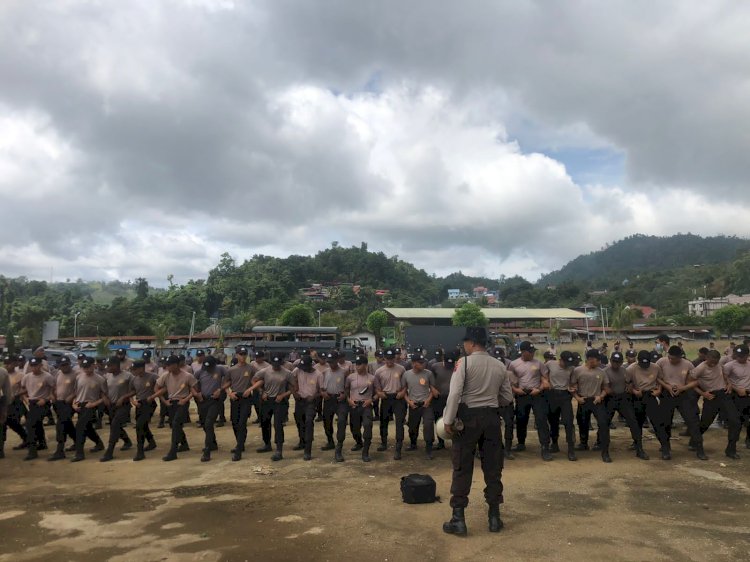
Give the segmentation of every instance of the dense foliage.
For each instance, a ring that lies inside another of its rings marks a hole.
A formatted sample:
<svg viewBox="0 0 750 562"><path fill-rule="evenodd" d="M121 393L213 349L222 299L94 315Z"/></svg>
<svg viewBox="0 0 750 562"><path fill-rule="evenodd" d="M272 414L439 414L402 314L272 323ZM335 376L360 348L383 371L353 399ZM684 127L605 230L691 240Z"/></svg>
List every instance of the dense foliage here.
<svg viewBox="0 0 750 562"><path fill-rule="evenodd" d="M171 275L168 289L153 289L143 277L130 282L82 282L50 283L23 278L11 279L0 276L0 330L23 347L40 343L42 323L47 320L59 320L61 337L71 337L76 326L80 336L188 334L194 312L197 333L217 322L225 333L246 330L255 325L289 323L337 325L347 332L366 328L370 314L385 307L462 306L462 301L447 301L447 288L471 294L478 285L499 293L499 307L581 307L584 303L608 308L613 322L625 326L633 320L628 305L650 306L658 310L655 323L708 324L710 320L687 317L687 301L697 297L750 293L750 251L738 254L750 244L747 240L723 237L703 238L685 234L667 238L633 236L595 253L577 258L563 268L534 284L518 276L493 279L467 276L460 272L439 279L396 257L368 251L366 244L344 249L335 244L313 256L292 256L281 258L257 255L239 264L228 254L223 254L205 280L192 280L183 285L173 284ZM323 301L309 301L300 290L320 283L329 294ZM382 329L382 315L368 323Z"/></svg>

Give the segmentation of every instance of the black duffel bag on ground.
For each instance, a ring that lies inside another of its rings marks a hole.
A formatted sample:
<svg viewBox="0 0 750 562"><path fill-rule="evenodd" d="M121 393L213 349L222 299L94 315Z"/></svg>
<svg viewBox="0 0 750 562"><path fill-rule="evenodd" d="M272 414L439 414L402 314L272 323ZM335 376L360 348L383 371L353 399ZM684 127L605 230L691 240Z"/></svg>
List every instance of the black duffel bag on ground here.
<svg viewBox="0 0 750 562"><path fill-rule="evenodd" d="M439 498L436 495L436 482L430 475L410 474L401 478L401 489L403 502L410 504L433 503Z"/></svg>

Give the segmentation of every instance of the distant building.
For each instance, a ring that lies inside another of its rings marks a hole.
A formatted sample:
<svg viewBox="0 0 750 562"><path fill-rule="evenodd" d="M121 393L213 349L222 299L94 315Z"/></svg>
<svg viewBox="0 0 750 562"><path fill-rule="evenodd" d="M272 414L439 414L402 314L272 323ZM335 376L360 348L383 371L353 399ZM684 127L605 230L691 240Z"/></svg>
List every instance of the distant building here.
<svg viewBox="0 0 750 562"><path fill-rule="evenodd" d="M473 288L474 298L480 298L486 295L488 288L481 286L480 286Z"/></svg>
<svg viewBox="0 0 750 562"><path fill-rule="evenodd" d="M701 298L688 301L688 314L696 316L707 317L711 315L718 310L730 305L740 305L750 303L750 294L736 295L730 294L724 297L717 297L710 299L705 299Z"/></svg>
<svg viewBox="0 0 750 562"><path fill-rule="evenodd" d="M628 307L632 310L639 310L642 314L642 319L648 319L652 317L656 313L656 309L652 307L648 306L640 305L631 305Z"/></svg>
<svg viewBox="0 0 750 562"><path fill-rule="evenodd" d="M448 299L454 300L459 298L460 293L460 289L448 289L447 291L448 295Z"/></svg>

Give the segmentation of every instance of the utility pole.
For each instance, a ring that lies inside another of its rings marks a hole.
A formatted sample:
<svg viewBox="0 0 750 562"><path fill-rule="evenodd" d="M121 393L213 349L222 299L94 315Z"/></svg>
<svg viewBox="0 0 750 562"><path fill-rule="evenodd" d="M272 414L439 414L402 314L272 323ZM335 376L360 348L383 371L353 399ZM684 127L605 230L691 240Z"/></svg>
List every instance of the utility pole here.
<svg viewBox="0 0 750 562"><path fill-rule="evenodd" d="M195 318L196 314L194 310L192 313L192 317L189 336L188 346L191 344L192 338L194 332L195 322Z"/></svg>

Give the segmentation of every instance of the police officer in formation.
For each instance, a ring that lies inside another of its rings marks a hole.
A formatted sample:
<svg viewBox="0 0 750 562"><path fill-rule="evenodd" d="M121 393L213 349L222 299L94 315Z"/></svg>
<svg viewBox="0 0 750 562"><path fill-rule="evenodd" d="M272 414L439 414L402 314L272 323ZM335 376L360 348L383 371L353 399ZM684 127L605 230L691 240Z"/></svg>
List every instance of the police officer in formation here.
<svg viewBox="0 0 750 562"><path fill-rule="evenodd" d="M205 437L201 460L207 463L218 446L215 428L225 391L229 396L236 443L231 459L240 460L244 450L253 399L257 392L263 445L258 452L271 451L272 438L276 448L273 460L283 460L284 429L292 396L299 443L293 450L302 450L304 460L311 460L316 406L323 399L325 451L335 449L333 459L341 463L348 424L354 443L351 451L362 452L362 460L369 463L375 407L379 403L380 452L387 451L389 439L395 437L394 460L401 459L406 425L409 439L407 450L417 450L420 433L424 440L426 457L431 459L435 445L434 422L445 414L452 385L462 363L452 351L438 350L428 363L423 350L406 358L393 348L377 353L373 363L361 349L352 364L337 350L315 357L305 349L293 365L277 354L266 361L262 351L257 351L253 363L247 363L248 348L238 347L233 367L228 369L218 363L215 356L199 352L191 368L177 356L162 357L160 368L146 352L142 360L126 363L121 352L101 363L83 355L74 366L66 356L56 366L47 363L38 349L30 360L8 355L0 372L0 459L3 455L8 430L16 431L21 442L13 449L28 449L26 459L33 461L46 446L43 420L50 404L56 415L56 448L49 460L62 460L68 451L75 451L74 461L83 460L86 439L94 443L91 453L106 449L96 430L97 411L106 410L110 418L108 445L101 460L112 460L117 442L123 441L122 451L133 446L125 426L134 420L138 461L158 446L149 425L159 400L166 402L172 435L165 461L175 460L178 453L190 451L182 425L188 421L190 402L195 399ZM737 460L740 431L750 418L750 368L747 343L734 346L724 358L716 350L703 350L704 361L688 362L680 346L665 347L666 357L650 351L616 351L607 358L591 346L583 366L577 353L565 351L543 363L534 358L536 350L531 342L519 342L521 357L510 363L497 348L488 357L502 365L513 395L510 400L498 400L498 413L513 412L517 424L518 452L524 451L531 410L545 461L559 450L559 425L564 426L569 460L577 460L576 451L588 450L591 415L597 420L597 448L604 462L610 462L610 420L618 412L627 424L637 457L649 460L643 446L643 428L647 419L659 440L662 460L671 459L672 418L676 409L686 423L690 449L702 460L707 459L702 436L719 413L729 427L725 456ZM501 453L512 446L513 422L506 423ZM468 338L467 345L485 361L480 343ZM579 413L579 444L575 447L574 407ZM477 438L484 458L487 451L484 433ZM391 421L395 421L395 433L390 435ZM446 445L438 439L437 449Z"/></svg>

